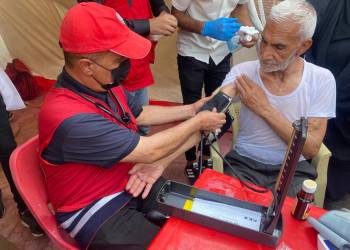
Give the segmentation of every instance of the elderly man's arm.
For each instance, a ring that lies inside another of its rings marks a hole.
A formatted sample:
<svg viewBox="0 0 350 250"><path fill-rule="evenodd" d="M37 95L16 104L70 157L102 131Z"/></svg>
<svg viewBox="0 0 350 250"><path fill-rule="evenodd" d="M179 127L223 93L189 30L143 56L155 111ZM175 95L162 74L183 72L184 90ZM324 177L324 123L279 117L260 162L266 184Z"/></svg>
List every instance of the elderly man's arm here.
<svg viewBox="0 0 350 250"><path fill-rule="evenodd" d="M327 118L309 117L308 120L308 128L307 137L302 153L305 158L310 159L314 157L318 152L320 148L326 131L327 125ZM265 111L261 112L261 116L278 135L282 138L284 142L288 144L290 140L293 130L292 123L287 120L281 113L271 106L270 106L265 109Z"/></svg>
<svg viewBox="0 0 350 250"><path fill-rule="evenodd" d="M261 117L276 133L287 145L290 140L293 129L292 124L287 118L271 105L262 89L245 75L237 77L235 83L242 102L252 111ZM302 153L305 158L313 158L318 152L322 143L326 131L327 123L327 118L312 117L308 119L308 135Z"/></svg>

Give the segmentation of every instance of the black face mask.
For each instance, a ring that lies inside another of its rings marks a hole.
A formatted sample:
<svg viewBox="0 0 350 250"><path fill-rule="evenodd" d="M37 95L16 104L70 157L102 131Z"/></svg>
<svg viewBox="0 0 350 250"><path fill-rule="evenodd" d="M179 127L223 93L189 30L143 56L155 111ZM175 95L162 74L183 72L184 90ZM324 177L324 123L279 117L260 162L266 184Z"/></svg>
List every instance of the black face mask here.
<svg viewBox="0 0 350 250"><path fill-rule="evenodd" d="M114 69L111 71L112 75L113 83L105 85L103 85L103 88L107 89L107 90L114 87L119 86L123 80L125 80L127 76L130 71L130 61L131 60L127 59L120 64L118 68Z"/></svg>
<svg viewBox="0 0 350 250"><path fill-rule="evenodd" d="M93 76L92 76L95 80L97 82L105 89L107 90L115 87L120 85L123 80L125 80L125 79L130 71L130 61L131 60L127 59L120 64L119 67L112 70L108 69L105 67L99 64L94 61L93 62L97 65L108 71L110 71L112 75L112 78L113 82L108 84L103 84L99 81Z"/></svg>

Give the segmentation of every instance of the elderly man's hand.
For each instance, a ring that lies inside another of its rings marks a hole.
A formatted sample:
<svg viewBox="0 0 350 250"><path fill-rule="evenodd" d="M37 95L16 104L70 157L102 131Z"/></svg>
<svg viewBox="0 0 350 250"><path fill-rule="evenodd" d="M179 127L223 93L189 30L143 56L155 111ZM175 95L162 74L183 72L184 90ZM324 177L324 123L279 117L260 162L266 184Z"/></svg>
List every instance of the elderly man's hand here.
<svg viewBox="0 0 350 250"><path fill-rule="evenodd" d="M266 96L266 95L263 89L259 86L247 76L243 74L243 75L238 76L235 82L237 90L242 102L243 103L251 110L255 113L261 117L264 112L268 112L267 111L270 106L270 103Z"/></svg>
<svg viewBox="0 0 350 250"><path fill-rule="evenodd" d="M254 46L254 44L255 46L259 38L258 36L253 36L251 41L248 42L248 41L241 40L240 42L243 47L250 48Z"/></svg>
<svg viewBox="0 0 350 250"><path fill-rule="evenodd" d="M164 171L164 166L157 164L144 164L141 163L137 164L129 171L130 177L126 186L126 190L135 197L138 197L142 192L142 198L145 199L148 195L153 185L162 174Z"/></svg>

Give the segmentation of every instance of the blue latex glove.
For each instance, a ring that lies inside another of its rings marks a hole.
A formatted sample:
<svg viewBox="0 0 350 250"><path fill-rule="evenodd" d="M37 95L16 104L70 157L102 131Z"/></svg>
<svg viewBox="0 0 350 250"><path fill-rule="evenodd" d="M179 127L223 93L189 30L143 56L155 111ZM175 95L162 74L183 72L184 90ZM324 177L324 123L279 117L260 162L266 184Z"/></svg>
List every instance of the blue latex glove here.
<svg viewBox="0 0 350 250"><path fill-rule="evenodd" d="M221 18L214 20L205 22L202 31L201 29L201 34L204 36L208 36L219 40L226 41L230 40L240 28L241 24L237 23L237 18Z"/></svg>

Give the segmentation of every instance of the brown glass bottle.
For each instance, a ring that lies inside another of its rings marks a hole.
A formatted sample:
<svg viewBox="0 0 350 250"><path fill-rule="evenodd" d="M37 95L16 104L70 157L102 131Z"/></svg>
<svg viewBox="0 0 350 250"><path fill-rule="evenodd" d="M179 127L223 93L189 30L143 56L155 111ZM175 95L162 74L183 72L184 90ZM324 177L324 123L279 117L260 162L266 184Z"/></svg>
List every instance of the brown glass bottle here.
<svg viewBox="0 0 350 250"><path fill-rule="evenodd" d="M312 180L305 180L303 183L302 189L300 191L297 195L297 202L295 207L293 211L292 212L293 217L299 220L306 220L309 214L310 209L310 205L314 202L314 194L316 190L317 186L316 182Z"/></svg>

